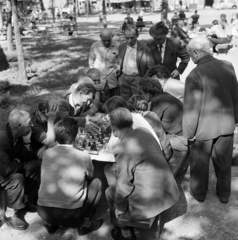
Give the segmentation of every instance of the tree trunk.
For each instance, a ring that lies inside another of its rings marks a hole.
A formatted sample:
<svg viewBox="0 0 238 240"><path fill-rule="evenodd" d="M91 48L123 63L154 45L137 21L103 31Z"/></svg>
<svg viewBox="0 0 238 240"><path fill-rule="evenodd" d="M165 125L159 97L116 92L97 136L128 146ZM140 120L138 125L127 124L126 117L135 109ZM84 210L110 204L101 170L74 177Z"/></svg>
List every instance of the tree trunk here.
<svg viewBox="0 0 238 240"><path fill-rule="evenodd" d="M103 0L102 3L102 9L103 15L106 15L106 0Z"/></svg>
<svg viewBox="0 0 238 240"><path fill-rule="evenodd" d="M39 0L41 9L41 11L44 11L45 9L43 0Z"/></svg>
<svg viewBox="0 0 238 240"><path fill-rule="evenodd" d="M16 44L17 56L18 60L19 74L19 79L21 82L22 83L26 83L28 79L27 80L27 75L26 70L24 57L22 44L21 40L21 36L20 32L18 16L17 11L17 0L11 0L12 4L12 8L14 24L14 29Z"/></svg>
<svg viewBox="0 0 238 240"><path fill-rule="evenodd" d="M54 0L52 0L52 13L53 19L53 23L55 23L55 11Z"/></svg>
<svg viewBox="0 0 238 240"><path fill-rule="evenodd" d="M73 8L74 18L77 26L77 11L76 0L74 0L74 6Z"/></svg>
<svg viewBox="0 0 238 240"><path fill-rule="evenodd" d="M2 5L0 2L0 29L4 28L3 27L3 20L2 9Z"/></svg>
<svg viewBox="0 0 238 240"><path fill-rule="evenodd" d="M12 8L11 1L9 0L7 2L7 48L9 52L12 52L13 50L13 43L12 28L12 20L11 22L12 16Z"/></svg>

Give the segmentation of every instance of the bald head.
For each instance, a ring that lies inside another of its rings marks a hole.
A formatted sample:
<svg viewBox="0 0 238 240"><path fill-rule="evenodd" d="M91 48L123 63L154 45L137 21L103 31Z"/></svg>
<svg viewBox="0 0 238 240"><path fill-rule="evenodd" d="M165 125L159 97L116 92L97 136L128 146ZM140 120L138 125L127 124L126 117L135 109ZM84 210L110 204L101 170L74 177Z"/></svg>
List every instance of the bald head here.
<svg viewBox="0 0 238 240"><path fill-rule="evenodd" d="M8 118L8 122L14 136L14 138L16 138L27 135L30 132L31 128L31 118L29 112L19 109L13 109L10 113Z"/></svg>
<svg viewBox="0 0 238 240"><path fill-rule="evenodd" d="M78 80L78 85L81 84L88 84L86 83L90 84L94 85L94 84L93 80L89 77L86 76L81 78Z"/></svg>
<svg viewBox="0 0 238 240"><path fill-rule="evenodd" d="M104 28L106 29L101 30L100 35L101 40L103 44L106 48L109 48L111 45L112 40L113 36L113 34L111 30Z"/></svg>
<svg viewBox="0 0 238 240"><path fill-rule="evenodd" d="M188 51L191 57L195 64L196 63L197 63L199 59L211 53L210 48L210 44L209 40L205 37L201 36L199 36L194 38L189 42L188 47Z"/></svg>

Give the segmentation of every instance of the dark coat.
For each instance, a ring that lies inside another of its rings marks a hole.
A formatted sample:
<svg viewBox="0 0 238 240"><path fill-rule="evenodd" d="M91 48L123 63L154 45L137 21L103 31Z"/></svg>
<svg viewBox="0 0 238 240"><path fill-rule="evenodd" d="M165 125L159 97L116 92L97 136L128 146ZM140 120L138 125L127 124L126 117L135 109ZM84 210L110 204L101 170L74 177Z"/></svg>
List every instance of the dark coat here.
<svg viewBox="0 0 238 240"><path fill-rule="evenodd" d="M231 63L213 58L210 54L198 60L197 67L193 69L186 79L185 88L183 122L183 136L189 139L195 137L199 141L214 139L223 135L233 134L235 127L235 123L238 123L238 85L236 75L233 67Z"/></svg>
<svg viewBox="0 0 238 240"><path fill-rule="evenodd" d="M146 45L141 42L137 40L137 65L139 72L140 76L144 76L146 72L148 69L149 68L154 66L154 60L152 56L151 51ZM126 52L127 46L127 42L124 42L119 45L119 49L118 56L120 68L121 72L123 70L123 66L124 58Z"/></svg>
<svg viewBox="0 0 238 240"><path fill-rule="evenodd" d="M155 112L158 116L160 119L166 133L171 134L176 134L181 133L182 129L183 106L182 102L170 94L165 92L164 92L159 94L159 95L152 99L151 107L151 111Z"/></svg>
<svg viewBox="0 0 238 240"><path fill-rule="evenodd" d="M179 200L179 191L176 182L167 162L166 161L160 148L158 143L150 132L144 128L137 128L137 129L129 131L125 134L119 145L116 147L114 152L116 160L116 191L114 201L115 207L125 213L125 217L131 221L141 220L151 218L159 214L174 205ZM126 213L124 208L126 203L127 207Z"/></svg>
<svg viewBox="0 0 238 240"><path fill-rule="evenodd" d="M6 178L15 173L23 173L23 169L21 164L22 163L33 159L36 159L36 156L32 153L27 150L24 146L22 138L19 138L15 144L14 145L14 140L12 132L10 126L9 128L9 124L4 124L6 125L1 126L0 131L0 183L2 178ZM14 159L16 158L17 158L19 159L21 163Z"/></svg>
<svg viewBox="0 0 238 240"><path fill-rule="evenodd" d="M78 123L78 127L85 127L86 122L86 118L81 116L82 112L79 110L74 116L74 108L70 105L68 101L62 98L60 98L57 100L58 108L58 115L59 119L64 119L66 117L73 117Z"/></svg>
<svg viewBox="0 0 238 240"><path fill-rule="evenodd" d="M163 64L170 72L171 73L176 69L178 70L180 74L182 74L186 68L190 59L190 58L186 49L186 48L182 46L180 41L178 40L166 37L166 42L164 58ZM161 55L159 51L158 47L154 40L151 40L147 42L147 46L151 49L152 54L156 65L161 64ZM180 61L178 68L176 64L179 57L182 60Z"/></svg>

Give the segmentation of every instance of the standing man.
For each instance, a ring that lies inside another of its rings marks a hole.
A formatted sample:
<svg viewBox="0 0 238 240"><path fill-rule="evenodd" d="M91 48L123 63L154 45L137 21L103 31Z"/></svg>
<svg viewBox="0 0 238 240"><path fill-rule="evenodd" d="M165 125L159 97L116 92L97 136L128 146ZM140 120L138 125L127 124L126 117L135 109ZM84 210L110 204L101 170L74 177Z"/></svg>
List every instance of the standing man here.
<svg viewBox="0 0 238 240"><path fill-rule="evenodd" d="M125 100L129 100L130 97L135 94L139 94L139 80L144 76L146 72L149 68L154 66L154 61L150 49L145 45L141 42L137 40L138 36L138 29L134 28L127 28L125 31L125 36L127 41L120 44L119 48L118 59L119 57L120 74L122 74L119 80L120 90L120 94Z"/></svg>
<svg viewBox="0 0 238 240"><path fill-rule="evenodd" d="M188 76L186 80L185 87L183 122L183 134L190 142L190 190L192 195L199 201L204 201L207 194L209 174L209 160L212 159L217 178L216 192L219 198L222 203L228 203L231 190L231 167L233 144L233 134L235 127L235 123L238 123L238 88L237 79L233 67L231 63L213 58L210 52L209 40L204 37L196 37L189 42L188 51L193 61L197 66Z"/></svg>
<svg viewBox="0 0 238 240"><path fill-rule="evenodd" d="M102 39L92 44L90 51L89 58L89 67L98 69L101 75L101 85L105 95L108 99L113 96L115 95L119 95L119 91L117 79L117 75L118 53L118 48L119 44L112 40L113 38L113 34L111 30L107 29L103 29L100 34L100 38Z"/></svg>
<svg viewBox="0 0 238 240"><path fill-rule="evenodd" d="M168 28L163 24L165 23L161 21L156 24L150 28L149 32L150 34L153 38L154 39L148 42L147 41L147 45L151 50L156 65L161 64L165 66L170 72L172 78L179 79L179 75L183 73L187 66L190 58L189 57L188 53L185 47L183 47L180 41L175 39L172 39L165 36L168 34ZM177 68L177 61L179 57L181 60Z"/></svg>

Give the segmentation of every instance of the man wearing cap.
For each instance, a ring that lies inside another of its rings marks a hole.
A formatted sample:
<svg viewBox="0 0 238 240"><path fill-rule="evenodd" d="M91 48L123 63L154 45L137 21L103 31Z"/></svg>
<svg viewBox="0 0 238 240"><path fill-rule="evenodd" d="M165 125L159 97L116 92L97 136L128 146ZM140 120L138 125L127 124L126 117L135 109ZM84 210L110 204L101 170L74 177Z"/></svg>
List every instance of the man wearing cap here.
<svg viewBox="0 0 238 240"><path fill-rule="evenodd" d="M134 28L126 28L125 32L125 36L127 41L120 44L118 56L119 60L120 73L121 75L119 80L120 90L120 94L125 100L129 100L132 95L139 93L139 80L144 76L146 72L149 68L154 66L154 60L150 49L146 45L139 41L137 39L139 35L138 33L138 29Z"/></svg>
<svg viewBox="0 0 238 240"><path fill-rule="evenodd" d="M119 95L118 89L117 74L118 52L118 48L119 44L112 40L113 38L113 34L111 30L107 29L103 29L100 34L100 38L102 39L92 44L90 51L89 58L89 67L98 69L101 75L101 86L104 91L105 94L108 99L113 96L115 95Z"/></svg>
<svg viewBox="0 0 238 240"><path fill-rule="evenodd" d="M179 79L179 75L183 73L187 66L190 58L187 51L185 47L184 48L179 40L178 40L166 37L168 33L168 28L163 24L165 23L161 21L156 24L150 28L149 33L153 38L154 39L147 42L147 46L150 48L156 65L161 64L165 66L170 72L172 78ZM177 68L176 64L179 57L181 60Z"/></svg>

